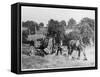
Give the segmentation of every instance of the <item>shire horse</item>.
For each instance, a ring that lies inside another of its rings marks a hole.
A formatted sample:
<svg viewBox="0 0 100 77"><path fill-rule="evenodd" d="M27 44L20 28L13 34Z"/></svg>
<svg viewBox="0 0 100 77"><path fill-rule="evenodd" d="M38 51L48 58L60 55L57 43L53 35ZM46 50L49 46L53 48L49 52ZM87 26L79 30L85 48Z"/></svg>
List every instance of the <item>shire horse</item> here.
<svg viewBox="0 0 100 77"><path fill-rule="evenodd" d="M80 59L80 56L81 52L82 52L84 56L84 60L87 60L86 54L84 48L85 50L85 47L81 42L80 40L70 40L67 46L68 48L68 57L69 55L70 57L75 49L78 53L78 58L76 59Z"/></svg>

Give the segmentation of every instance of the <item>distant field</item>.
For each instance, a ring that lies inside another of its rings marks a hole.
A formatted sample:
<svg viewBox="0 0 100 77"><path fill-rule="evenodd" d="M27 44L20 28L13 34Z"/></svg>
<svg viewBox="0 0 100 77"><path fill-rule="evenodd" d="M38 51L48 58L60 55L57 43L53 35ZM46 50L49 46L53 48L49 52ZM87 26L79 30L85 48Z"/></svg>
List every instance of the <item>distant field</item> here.
<svg viewBox="0 0 100 77"><path fill-rule="evenodd" d="M73 68L78 67L86 67L95 66L95 52L94 48L95 50L94 46L91 47L87 47L85 50L88 60L86 61L83 60L83 56L81 53L81 59L79 60L74 59L73 61L73 59L69 59L68 56L65 56L61 55L55 56L55 54L51 55L48 55L44 57L37 56L33 55L34 56L29 56L22 54L22 70L29 69L33 70L32 69L34 70L39 69L43 69L47 68L45 69L50 68L64 68L62 67L66 68L70 68L75 67ZM75 56L74 54L73 56Z"/></svg>

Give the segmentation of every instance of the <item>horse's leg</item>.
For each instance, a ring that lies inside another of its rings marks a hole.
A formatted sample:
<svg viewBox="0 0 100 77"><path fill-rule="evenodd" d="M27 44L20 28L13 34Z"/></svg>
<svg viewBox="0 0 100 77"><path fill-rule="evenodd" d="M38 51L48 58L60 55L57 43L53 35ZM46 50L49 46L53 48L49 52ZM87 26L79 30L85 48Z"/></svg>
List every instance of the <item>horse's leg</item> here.
<svg viewBox="0 0 100 77"><path fill-rule="evenodd" d="M70 48L68 48L68 57L70 54Z"/></svg>
<svg viewBox="0 0 100 77"><path fill-rule="evenodd" d="M72 48L71 47L70 55L72 55L74 49Z"/></svg>
<svg viewBox="0 0 100 77"><path fill-rule="evenodd" d="M71 47L68 46L68 55L71 55L71 51L72 51Z"/></svg>
<svg viewBox="0 0 100 77"><path fill-rule="evenodd" d="M78 50L78 58L76 59L80 59L81 51L78 47L77 52Z"/></svg>
<svg viewBox="0 0 100 77"><path fill-rule="evenodd" d="M60 48L59 51L62 56L62 48Z"/></svg>
<svg viewBox="0 0 100 77"><path fill-rule="evenodd" d="M87 60L86 54L84 50L83 49L84 60Z"/></svg>
<svg viewBox="0 0 100 77"><path fill-rule="evenodd" d="M71 60L72 57L73 47L72 49L71 47L68 55Z"/></svg>
<svg viewBox="0 0 100 77"><path fill-rule="evenodd" d="M57 49L56 57L58 55L59 51L59 49Z"/></svg>

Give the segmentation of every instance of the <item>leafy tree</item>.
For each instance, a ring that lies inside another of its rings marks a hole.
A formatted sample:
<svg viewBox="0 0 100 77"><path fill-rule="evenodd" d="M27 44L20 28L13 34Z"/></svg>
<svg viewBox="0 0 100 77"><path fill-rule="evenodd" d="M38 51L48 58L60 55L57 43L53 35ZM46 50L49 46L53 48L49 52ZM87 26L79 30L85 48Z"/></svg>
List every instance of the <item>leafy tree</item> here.
<svg viewBox="0 0 100 77"><path fill-rule="evenodd" d="M68 38L71 40L80 40L81 36L79 32L77 31L73 31L68 34Z"/></svg>
<svg viewBox="0 0 100 77"><path fill-rule="evenodd" d="M65 37L63 41L63 45L68 45L70 40L81 40L81 35L79 31L73 31L65 35Z"/></svg>
<svg viewBox="0 0 100 77"><path fill-rule="evenodd" d="M79 30L80 28L80 33L82 37L83 41L83 43L87 45L90 44L90 38L91 38L95 35L92 33L94 33L92 29L91 28L88 23L82 23L81 25L80 23L80 27Z"/></svg>
<svg viewBox="0 0 100 77"><path fill-rule="evenodd" d="M39 25L39 27L44 27L44 23L42 21Z"/></svg>
<svg viewBox="0 0 100 77"><path fill-rule="evenodd" d="M22 22L22 27L27 27L30 32L30 34L34 34L36 30L39 30L39 27L37 22L31 21L25 21L27 22Z"/></svg>
<svg viewBox="0 0 100 77"><path fill-rule="evenodd" d="M55 30L59 24L58 23L58 22L53 20L52 18L48 23L48 35L54 37L56 32L56 30Z"/></svg>
<svg viewBox="0 0 100 77"><path fill-rule="evenodd" d="M72 18L70 20L69 18L68 24L68 28L71 28L75 27L76 23L77 25L76 21Z"/></svg>
<svg viewBox="0 0 100 77"><path fill-rule="evenodd" d="M27 41L28 34L29 34L28 30L23 30L22 33L22 41L23 43Z"/></svg>
<svg viewBox="0 0 100 77"><path fill-rule="evenodd" d="M58 42L59 44L60 42L64 37L65 30L63 24L62 26L59 22L52 19L48 22L48 36L50 36L56 39L56 44Z"/></svg>
<svg viewBox="0 0 100 77"><path fill-rule="evenodd" d="M91 19L87 17L86 17L82 19L80 23L82 24L86 23L90 26L93 31L94 31L95 23L94 19Z"/></svg>
<svg viewBox="0 0 100 77"><path fill-rule="evenodd" d="M86 36L91 37L93 33L92 29L90 28L88 24L84 23L86 24L82 24L82 26L80 28L80 33L83 35L81 36Z"/></svg>
<svg viewBox="0 0 100 77"><path fill-rule="evenodd" d="M65 26L66 26L66 21L65 20L61 20L63 21L59 22L60 25Z"/></svg>

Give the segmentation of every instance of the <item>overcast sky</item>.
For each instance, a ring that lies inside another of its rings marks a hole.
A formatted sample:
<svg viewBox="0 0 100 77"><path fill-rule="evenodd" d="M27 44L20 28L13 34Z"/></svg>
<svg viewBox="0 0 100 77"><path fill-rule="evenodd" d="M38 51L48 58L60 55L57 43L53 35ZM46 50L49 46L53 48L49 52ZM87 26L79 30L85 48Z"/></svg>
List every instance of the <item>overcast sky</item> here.
<svg viewBox="0 0 100 77"><path fill-rule="evenodd" d="M59 20L57 21L65 20L66 22L67 23L70 18L74 18L78 23L82 18L87 17L94 19L95 19L95 11L91 10L85 10L71 9L66 9L52 8L37 7L30 7L22 6L22 13L21 11L22 15L21 13L22 17L21 16L22 20L23 21L32 20L38 22L38 23L42 22L46 25L48 22L48 20L52 19Z"/></svg>

